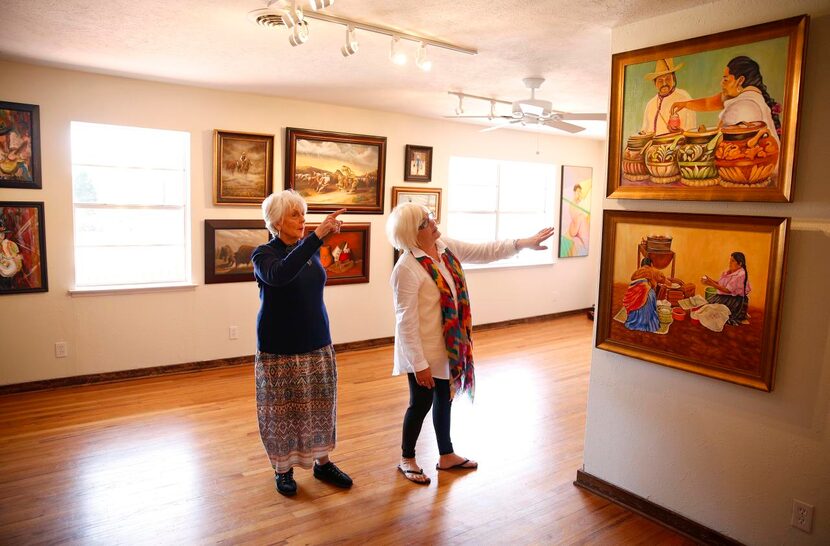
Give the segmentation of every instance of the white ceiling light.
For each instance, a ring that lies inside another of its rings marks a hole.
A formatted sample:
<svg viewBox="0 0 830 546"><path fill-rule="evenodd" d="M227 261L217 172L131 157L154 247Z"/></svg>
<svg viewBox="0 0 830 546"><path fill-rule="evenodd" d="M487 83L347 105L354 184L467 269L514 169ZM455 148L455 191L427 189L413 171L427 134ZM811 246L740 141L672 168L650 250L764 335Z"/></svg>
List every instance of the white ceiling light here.
<svg viewBox="0 0 830 546"><path fill-rule="evenodd" d="M426 45L422 42L421 42L416 55L416 66L422 70L426 72L430 71L432 67L432 61L427 58Z"/></svg>
<svg viewBox="0 0 830 546"><path fill-rule="evenodd" d="M345 43L341 48L341 52L344 57L348 57L358 52L359 46L358 42L355 36L355 30L353 27L349 26L346 31L346 39Z"/></svg>
<svg viewBox="0 0 830 546"><path fill-rule="evenodd" d="M401 39L397 36L393 36L392 41L390 47L390 59L394 64L399 65L405 65L407 61L407 55L403 52L399 43Z"/></svg>

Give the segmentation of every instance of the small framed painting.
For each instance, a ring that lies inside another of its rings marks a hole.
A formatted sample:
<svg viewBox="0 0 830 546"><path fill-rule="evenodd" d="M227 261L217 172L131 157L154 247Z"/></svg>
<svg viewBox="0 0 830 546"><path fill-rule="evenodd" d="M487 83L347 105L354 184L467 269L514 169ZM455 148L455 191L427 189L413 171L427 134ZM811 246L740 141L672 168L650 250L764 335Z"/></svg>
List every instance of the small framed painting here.
<svg viewBox="0 0 830 546"><path fill-rule="evenodd" d="M327 278L326 285L369 283L370 232L372 224L366 223L342 223L339 233L332 233L325 237L323 244L319 251L321 263L326 270ZM319 224L307 224L305 228L305 235L309 234L316 229Z"/></svg>
<svg viewBox="0 0 830 546"><path fill-rule="evenodd" d="M40 202L0 202L0 295L48 291L48 283L46 263L44 204Z"/></svg>
<svg viewBox="0 0 830 546"><path fill-rule="evenodd" d="M274 139L272 135L214 130L214 205L259 205L273 190L273 155Z"/></svg>
<svg viewBox="0 0 830 546"><path fill-rule="evenodd" d="M436 223L440 223L441 198L442 188L416 188L393 186L392 191L391 207L393 208L400 203L415 203L427 207L434 216Z"/></svg>
<svg viewBox="0 0 830 546"><path fill-rule="evenodd" d="M0 101L0 187L7 188L42 189L39 117L39 106L26 104Z"/></svg>
<svg viewBox="0 0 830 546"><path fill-rule="evenodd" d="M270 234L261 220L205 220L205 284L255 281L251 256L257 246L267 243L270 239Z"/></svg>
<svg viewBox="0 0 830 546"><path fill-rule="evenodd" d="M590 238L592 169L588 167L563 166L562 170L560 199L559 258L587 256L589 252Z"/></svg>
<svg viewBox="0 0 830 546"><path fill-rule="evenodd" d="M428 146L406 145L405 152L404 180L412 182L431 182L433 148Z"/></svg>

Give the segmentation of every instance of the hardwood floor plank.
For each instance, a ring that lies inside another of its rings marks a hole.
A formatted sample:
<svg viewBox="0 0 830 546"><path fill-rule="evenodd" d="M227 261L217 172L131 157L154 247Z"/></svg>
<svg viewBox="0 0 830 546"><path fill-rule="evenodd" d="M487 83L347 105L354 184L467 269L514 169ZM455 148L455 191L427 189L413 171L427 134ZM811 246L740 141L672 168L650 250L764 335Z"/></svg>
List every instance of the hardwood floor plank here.
<svg viewBox="0 0 830 546"><path fill-rule="evenodd" d="M405 379L391 376L392 348L380 347L339 354L338 445L331 457L356 480L352 489L345 492L314 479L310 471L299 469L294 472L301 491L293 498L278 496L257 428L252 365L120 382L0 396L0 543L5 544L318 544L322 543L525 544L692 544L686 539L646 519L571 485L582 460L592 326L581 314L545 321L476 332L477 386L475 404L461 397L453 405L453 443L458 453L480 461L477 472L439 472L434 469L438 456L431 420L427 419L417 447L418 460L433 481L427 488L410 483L397 472L402 418L409 398Z"/></svg>

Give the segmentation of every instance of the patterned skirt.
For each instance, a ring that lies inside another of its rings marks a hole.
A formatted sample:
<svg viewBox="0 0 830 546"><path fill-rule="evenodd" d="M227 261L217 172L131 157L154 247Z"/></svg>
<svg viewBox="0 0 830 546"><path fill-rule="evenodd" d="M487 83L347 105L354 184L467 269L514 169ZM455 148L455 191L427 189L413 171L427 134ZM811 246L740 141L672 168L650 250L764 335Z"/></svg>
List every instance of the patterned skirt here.
<svg viewBox="0 0 830 546"><path fill-rule="evenodd" d="M280 355L258 352L255 358L256 397L258 421L261 439L275 472L285 472L295 466L310 469L315 459L326 455L335 448L337 379L336 361L334 348L330 345L311 352L297 355Z"/></svg>

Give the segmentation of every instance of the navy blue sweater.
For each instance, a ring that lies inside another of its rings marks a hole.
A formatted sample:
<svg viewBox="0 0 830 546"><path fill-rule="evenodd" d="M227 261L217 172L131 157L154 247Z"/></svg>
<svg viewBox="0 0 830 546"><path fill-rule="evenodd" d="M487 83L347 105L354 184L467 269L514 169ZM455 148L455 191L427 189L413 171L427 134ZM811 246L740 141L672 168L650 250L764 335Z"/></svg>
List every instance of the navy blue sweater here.
<svg viewBox="0 0 830 546"><path fill-rule="evenodd" d="M259 286L261 304L257 319L257 345L259 351L284 355L306 353L331 344L328 317L323 298L323 290L326 280L326 273L320 261L318 252L323 242L312 233L290 249L278 237L256 248L252 255L255 277Z"/></svg>

